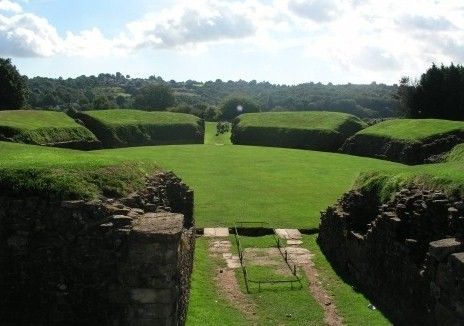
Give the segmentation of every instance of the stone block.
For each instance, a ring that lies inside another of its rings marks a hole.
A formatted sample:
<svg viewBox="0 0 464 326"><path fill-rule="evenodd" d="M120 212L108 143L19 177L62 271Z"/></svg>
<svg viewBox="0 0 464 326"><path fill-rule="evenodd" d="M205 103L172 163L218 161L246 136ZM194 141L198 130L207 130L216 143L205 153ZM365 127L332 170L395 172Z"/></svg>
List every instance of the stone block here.
<svg viewBox="0 0 464 326"><path fill-rule="evenodd" d="M285 240L301 240L302 238L302 236L299 230L297 229L275 229L275 232L278 237Z"/></svg>
<svg viewBox="0 0 464 326"><path fill-rule="evenodd" d="M464 250L464 243L453 238L446 238L448 239L443 239L436 241L430 242L429 245L430 254L438 261L442 261L446 258L451 254Z"/></svg>
<svg viewBox="0 0 464 326"><path fill-rule="evenodd" d="M460 252L460 253L451 254L449 258L449 263L451 268L456 275L456 277L464 277L464 252Z"/></svg>
<svg viewBox="0 0 464 326"><path fill-rule="evenodd" d="M131 217L123 215L113 215L111 218L112 222L115 226L116 227L121 227L126 226L131 224L133 219Z"/></svg>
<svg viewBox="0 0 464 326"><path fill-rule="evenodd" d="M216 238L220 237L224 237L225 238L229 236L229 229L227 228L204 228L203 235L205 237Z"/></svg>

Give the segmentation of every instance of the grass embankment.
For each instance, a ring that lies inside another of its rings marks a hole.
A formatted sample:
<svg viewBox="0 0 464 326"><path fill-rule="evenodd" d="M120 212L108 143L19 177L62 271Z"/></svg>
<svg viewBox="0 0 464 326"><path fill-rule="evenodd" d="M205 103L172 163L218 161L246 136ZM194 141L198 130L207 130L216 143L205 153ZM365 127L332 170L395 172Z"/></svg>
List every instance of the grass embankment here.
<svg viewBox="0 0 464 326"><path fill-rule="evenodd" d="M76 115L100 140L104 146L109 148L135 146L152 145L183 144L202 144L204 141L204 125L202 120L192 115L180 113L164 112L151 112L135 110L129 110L119 109L113 110L87 111Z"/></svg>
<svg viewBox="0 0 464 326"><path fill-rule="evenodd" d="M460 144L453 148L454 149L450 151L446 157L446 161L449 162L463 162L464 160L464 144Z"/></svg>
<svg viewBox="0 0 464 326"><path fill-rule="evenodd" d="M346 153L365 156L376 157L411 164L421 164L435 155L441 155L452 149L456 144L464 141L464 122L460 121L455 121L432 119L396 119L385 121L362 130L347 140L342 149Z"/></svg>
<svg viewBox="0 0 464 326"><path fill-rule="evenodd" d="M446 160L442 163L421 165L415 166L408 169L375 171L365 171L359 176L355 183L355 187L369 189L378 192L383 202L386 201L397 191L403 187L410 186L422 187L426 189L434 189L442 191L448 195L464 198L464 144L456 146L446 157Z"/></svg>
<svg viewBox="0 0 464 326"><path fill-rule="evenodd" d="M387 120L369 127L358 132L357 135L366 135L388 139L398 140L409 143L420 142L427 139L441 135L447 134L458 131L464 132L464 122L460 121L454 121L434 119L394 119L392 120Z"/></svg>
<svg viewBox="0 0 464 326"><path fill-rule="evenodd" d="M346 139L366 126L364 122L358 118L350 114L334 112L322 112L276 112L244 114L235 119L232 131L232 142L235 144L281 147L331 151L337 151Z"/></svg>
<svg viewBox="0 0 464 326"><path fill-rule="evenodd" d="M64 113L60 112L27 110L17 110L13 111L0 111L0 140L5 140L22 143L53 146L56 145L71 146L80 144L84 147L91 147L90 144L97 142L95 135L87 129L77 123L71 118Z"/></svg>

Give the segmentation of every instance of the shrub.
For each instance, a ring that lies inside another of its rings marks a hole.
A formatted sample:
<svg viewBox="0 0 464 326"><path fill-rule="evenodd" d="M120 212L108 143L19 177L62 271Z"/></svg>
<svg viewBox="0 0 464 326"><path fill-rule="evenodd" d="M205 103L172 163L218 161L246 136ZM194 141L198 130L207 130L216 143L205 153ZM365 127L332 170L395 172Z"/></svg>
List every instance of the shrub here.
<svg viewBox="0 0 464 326"><path fill-rule="evenodd" d="M221 108L221 119L230 121L241 114L248 113L260 112L258 105L251 100L247 98L243 97L230 97L226 99Z"/></svg>

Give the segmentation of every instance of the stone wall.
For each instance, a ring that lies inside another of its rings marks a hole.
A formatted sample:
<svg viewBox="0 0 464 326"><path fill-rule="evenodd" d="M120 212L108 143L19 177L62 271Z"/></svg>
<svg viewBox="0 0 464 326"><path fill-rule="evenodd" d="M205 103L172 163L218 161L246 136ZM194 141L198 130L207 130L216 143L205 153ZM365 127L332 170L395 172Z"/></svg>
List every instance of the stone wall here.
<svg viewBox="0 0 464 326"><path fill-rule="evenodd" d="M2 325L80 325L86 323L90 325L183 325L185 321L194 248L193 193L172 174L164 173L148 179L145 190L121 199L105 199L88 202L80 201L51 202L43 197L13 198L5 196L0 196L0 319Z"/></svg>
<svg viewBox="0 0 464 326"><path fill-rule="evenodd" d="M365 293L396 325L464 325L464 202L460 199L446 197L443 193L409 188L397 193L391 202L380 206L375 191L353 191L345 195L337 205L329 208L322 215L318 241L323 251L336 270Z"/></svg>

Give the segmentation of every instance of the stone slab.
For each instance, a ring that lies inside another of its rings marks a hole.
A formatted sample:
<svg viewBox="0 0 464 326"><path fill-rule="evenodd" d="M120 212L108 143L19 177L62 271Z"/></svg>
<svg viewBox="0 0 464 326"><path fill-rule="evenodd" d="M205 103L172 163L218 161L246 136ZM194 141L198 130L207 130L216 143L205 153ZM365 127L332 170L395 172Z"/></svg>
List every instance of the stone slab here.
<svg viewBox="0 0 464 326"><path fill-rule="evenodd" d="M464 250L464 243L456 240L455 238L446 238L448 239L443 239L435 241L429 243L430 249L430 254L438 261L442 261L446 258L451 254L459 252Z"/></svg>
<svg viewBox="0 0 464 326"><path fill-rule="evenodd" d="M297 229L275 229L275 232L278 237L285 240L301 240L302 238L302 236L299 230Z"/></svg>
<svg viewBox="0 0 464 326"><path fill-rule="evenodd" d="M299 246L303 244L303 241L299 240L287 240L287 245L290 246Z"/></svg>
<svg viewBox="0 0 464 326"><path fill-rule="evenodd" d="M302 265L311 263L312 254L311 253L308 249L299 247L286 247L282 249L287 252L289 257L296 265L300 266Z"/></svg>
<svg viewBox="0 0 464 326"><path fill-rule="evenodd" d="M217 238L228 237L229 235L229 229L227 228L204 228L203 236L206 237L213 238Z"/></svg>

